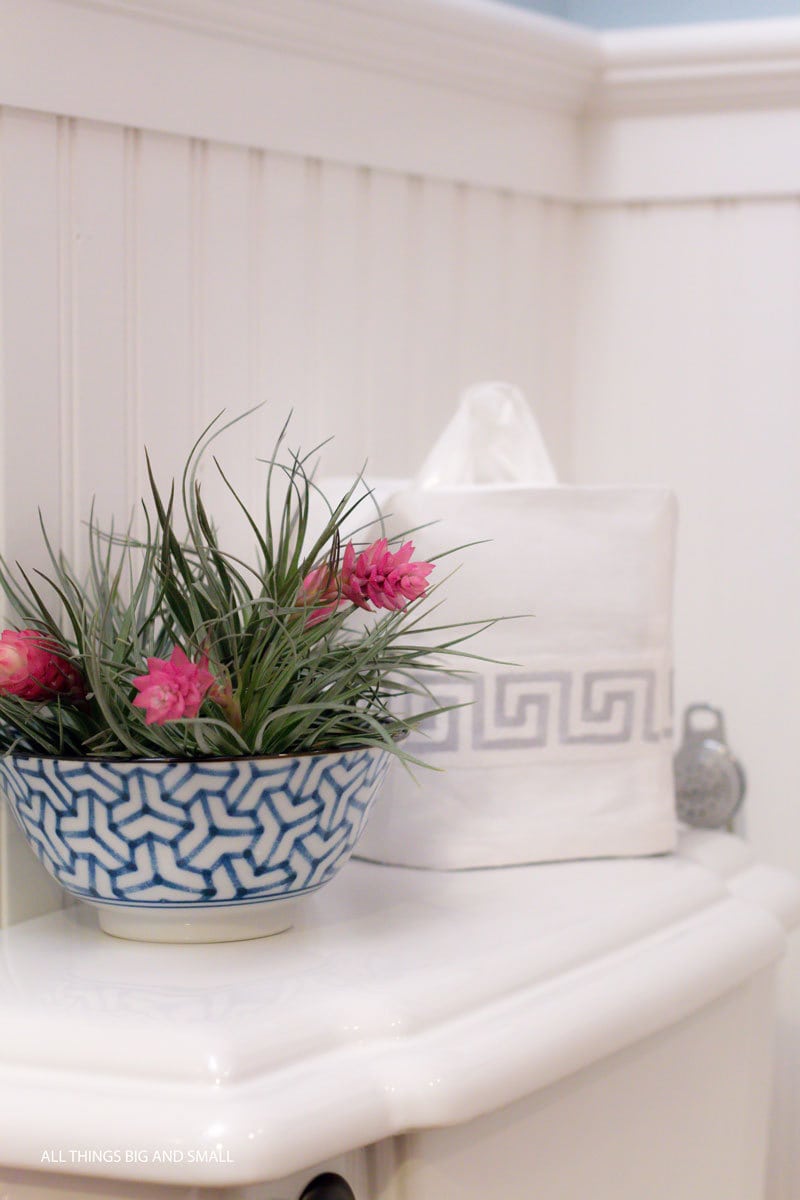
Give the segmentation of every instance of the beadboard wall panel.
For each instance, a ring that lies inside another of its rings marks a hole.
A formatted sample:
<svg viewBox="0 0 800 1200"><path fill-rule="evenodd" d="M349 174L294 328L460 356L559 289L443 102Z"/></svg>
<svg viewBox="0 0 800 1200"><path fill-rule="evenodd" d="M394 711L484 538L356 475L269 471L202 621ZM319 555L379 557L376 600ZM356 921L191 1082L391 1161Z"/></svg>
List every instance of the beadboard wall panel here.
<svg viewBox="0 0 800 1200"><path fill-rule="evenodd" d="M677 491L680 512L676 588L676 712L690 702L708 701L724 709L730 743L748 771L748 794L740 826L762 857L800 873L800 763L796 751L800 688L800 483L796 450L800 440L800 198L732 199L690 204L635 204L584 212L582 227L582 285L575 347L574 478L588 483L666 484ZM769 1200L796 1200L800 1193L800 1162L796 1152L800 1117L800 1035L796 1017L800 1004L800 977L796 950L782 973L776 1120Z"/></svg>
<svg viewBox="0 0 800 1200"><path fill-rule="evenodd" d="M2 213L6 548L11 555L37 558L39 505L52 536L81 564L82 528L94 497L101 520L125 520L145 481L142 446L147 445L158 478L169 480L202 427L222 409L232 416L264 402L266 406L226 437L222 455L243 495L253 500L263 475L253 456L265 453L291 410L293 442L307 447L336 434L322 461L329 472L357 471L366 460L373 475L413 473L465 385L479 378L513 378L536 404L556 461L567 461L569 353L565 316L573 303L575 211L571 205L529 196L8 108L2 111ZM236 506L209 474L207 485L232 521Z"/></svg>
<svg viewBox="0 0 800 1200"><path fill-rule="evenodd" d="M84 529L92 504L101 523L125 524L146 484L144 445L165 488L203 427L221 410L231 417L263 404L219 443L224 466L246 501L257 503L265 473L255 456L268 454L279 429L291 412L291 445L309 448L335 434L322 459L326 471L412 474L452 410L460 389L480 376L514 379L537 405L555 457L567 461L569 345L559 323L573 302L575 210L572 205L509 192L6 107L0 110L0 233L2 325L2 543L8 558L45 570L39 511L53 542L81 568L86 566ZM6 829L0 879L0 924L38 913L59 898L52 887L19 885L21 843ZM235 503L212 469L203 478L224 533L237 553L250 554L250 540ZM530 314L548 315L534 330Z"/></svg>
<svg viewBox="0 0 800 1200"><path fill-rule="evenodd" d="M62 167L65 130L62 121L37 116L23 124L0 114L3 189L0 198L0 231L4 268L2 275L3 360L3 510L6 547L9 555L17 554L34 532L38 504L59 542L70 538L68 515L60 505L60 486L68 444L62 440L65 406L60 400L70 383L63 359L68 339L63 328L65 273L59 229L62 210L66 205Z"/></svg>
<svg viewBox="0 0 800 1200"><path fill-rule="evenodd" d="M96 493L100 516L123 519L144 484L143 443L162 479L174 473L194 436L217 411L267 405L227 437L222 456L246 497L253 498L260 476L252 456L266 450L290 408L294 442L309 445L335 432L325 467L397 475L413 471L465 384L487 375L514 379L529 392L559 468L578 482L664 482L677 488L682 509L677 589L677 703L707 698L722 705L751 782L745 826L759 854L800 871L794 714L799 706L797 471L800 304L800 21L591 36L491 4L403 0L269 0L0 0L0 320L2 327L0 442L2 545L10 555L41 564L37 504L58 544L79 551L81 518ZM784 970L770 1200L799 1200L800 976L796 951ZM19 855L0 817L0 925L54 902L43 889L24 891ZM233 505L222 495L223 518L233 522Z"/></svg>
<svg viewBox="0 0 800 1200"><path fill-rule="evenodd" d="M677 706L707 696L723 704L728 714L730 735L750 770L747 832L787 866L798 868L800 760L781 761L775 747L791 745L796 712L800 709L800 643L795 615L800 605L800 482L794 449L800 440L800 412L796 400L800 371L800 199L751 203L736 200L687 206L649 205L594 212L584 217L584 267L593 284L584 290L576 350L574 451L576 478L603 483L663 483L677 488L681 521L676 600ZM774 739L760 736L766 725Z"/></svg>
<svg viewBox="0 0 800 1200"><path fill-rule="evenodd" d="M372 474L412 474L451 413L460 389L480 376L519 381L537 405L556 459L567 458L568 340L559 331L559 318L572 304L575 213L573 206L509 192L5 107L0 110L0 263L2 327L2 543L8 558L45 570L39 511L54 544L85 569L85 522L93 504L100 523L125 524L146 484L144 446L165 489L204 426L223 409L230 418L263 404L219 442L222 461L244 499L257 504L265 472L255 457L267 455L283 422L292 413L290 443L308 449L335 434L322 459L328 473L357 472L366 461ZM0 925L37 914L60 900L5 819L0 832ZM250 539L233 499L211 468L203 479L224 534L236 553L251 555ZM551 314L540 330L531 330L531 313Z"/></svg>

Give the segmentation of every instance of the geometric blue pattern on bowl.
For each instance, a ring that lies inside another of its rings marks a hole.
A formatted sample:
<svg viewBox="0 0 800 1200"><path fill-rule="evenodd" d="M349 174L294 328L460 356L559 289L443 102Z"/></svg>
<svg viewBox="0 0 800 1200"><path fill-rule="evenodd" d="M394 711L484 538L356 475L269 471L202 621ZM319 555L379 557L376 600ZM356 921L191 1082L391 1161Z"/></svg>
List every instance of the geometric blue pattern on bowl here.
<svg viewBox="0 0 800 1200"><path fill-rule="evenodd" d="M170 909L243 905L298 896L319 889L343 866L357 843L391 756L387 750L370 747L325 754L198 761L116 761L55 759L25 755L0 757L0 775L17 821L44 866L69 893L97 904Z"/></svg>

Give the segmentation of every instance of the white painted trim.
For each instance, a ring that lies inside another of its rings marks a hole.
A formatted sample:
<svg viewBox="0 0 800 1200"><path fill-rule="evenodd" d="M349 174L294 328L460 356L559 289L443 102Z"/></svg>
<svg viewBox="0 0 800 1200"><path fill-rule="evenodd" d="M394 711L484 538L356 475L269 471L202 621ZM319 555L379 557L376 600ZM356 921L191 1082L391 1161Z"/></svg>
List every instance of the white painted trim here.
<svg viewBox="0 0 800 1200"><path fill-rule="evenodd" d="M722 23L642 30L627 30L602 35L602 82L595 99L595 109L609 113L642 114L707 111L722 112L800 105L800 19L770 20Z"/></svg>
<svg viewBox="0 0 800 1200"><path fill-rule="evenodd" d="M592 204L800 194L800 19L635 30L599 35L488 0L142 0L0 0L0 104L437 178Z"/></svg>
<svg viewBox="0 0 800 1200"><path fill-rule="evenodd" d="M674 204L720 200L763 200L800 197L800 107L774 110L712 111L613 117L590 121L584 148L583 199L590 206L637 202Z"/></svg>
<svg viewBox="0 0 800 1200"><path fill-rule="evenodd" d="M587 90L599 66L600 51L595 35L566 23L485 0L271 0L254 6L251 0L58 0L62 3L127 16L264 47L307 58L336 62L494 97L577 113L584 105Z"/></svg>
<svg viewBox="0 0 800 1200"><path fill-rule="evenodd" d="M576 114L583 110L596 76L599 53L594 37L558 23L480 0L273 0L259 5L235 0L0 0L0 104L355 164L552 196L574 195L579 176Z"/></svg>
<svg viewBox="0 0 800 1200"><path fill-rule="evenodd" d="M92 10L99 15L130 17L184 31L348 66L547 109L571 112L600 111L629 113L760 108L800 102L800 19L758 20L618 31L601 34L490 0L271 0L255 5L249 0L54 0L59 5ZM22 8L32 11L30 0L22 0Z"/></svg>
<svg viewBox="0 0 800 1200"><path fill-rule="evenodd" d="M695 202L713 199L764 199L800 196L800 19L759 21L618 32L601 36L603 59L601 80L589 112L584 149L583 199L590 204Z"/></svg>

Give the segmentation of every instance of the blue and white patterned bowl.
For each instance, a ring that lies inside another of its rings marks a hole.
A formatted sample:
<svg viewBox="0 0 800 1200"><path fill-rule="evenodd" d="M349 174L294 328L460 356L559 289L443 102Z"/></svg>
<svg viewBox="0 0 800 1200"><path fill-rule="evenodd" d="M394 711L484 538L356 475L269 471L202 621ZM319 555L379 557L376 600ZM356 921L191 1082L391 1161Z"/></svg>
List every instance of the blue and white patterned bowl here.
<svg viewBox="0 0 800 1200"><path fill-rule="evenodd" d="M197 761L55 759L35 756L0 757L0 779L19 825L44 867L69 894L97 908L101 927L110 934L140 940L176 942L240 940L279 932L291 926L297 900L327 884L347 861L361 835L391 756L387 750L370 747L323 754Z"/></svg>

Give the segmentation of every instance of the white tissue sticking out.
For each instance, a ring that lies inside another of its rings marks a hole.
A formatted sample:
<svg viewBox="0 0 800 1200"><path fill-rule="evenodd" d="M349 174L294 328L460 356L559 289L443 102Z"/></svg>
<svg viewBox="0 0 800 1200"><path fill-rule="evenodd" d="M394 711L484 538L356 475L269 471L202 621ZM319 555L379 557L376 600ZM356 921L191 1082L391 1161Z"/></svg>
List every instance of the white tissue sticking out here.
<svg viewBox="0 0 800 1200"><path fill-rule="evenodd" d="M416 486L424 488L466 485L519 484L549 486L557 484L557 476L534 415L523 394L516 386L502 382L484 382L470 386L461 395L457 411L432 448L415 479Z"/></svg>

